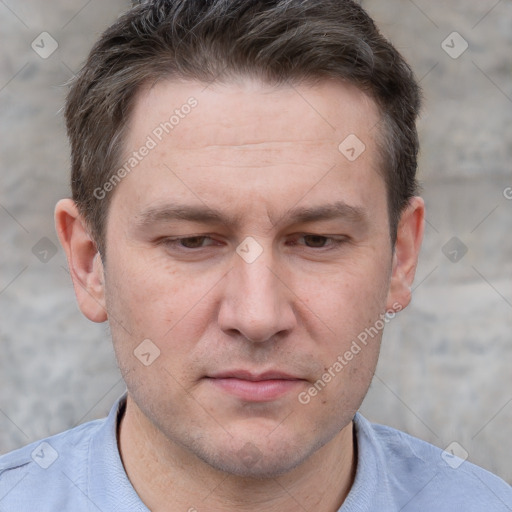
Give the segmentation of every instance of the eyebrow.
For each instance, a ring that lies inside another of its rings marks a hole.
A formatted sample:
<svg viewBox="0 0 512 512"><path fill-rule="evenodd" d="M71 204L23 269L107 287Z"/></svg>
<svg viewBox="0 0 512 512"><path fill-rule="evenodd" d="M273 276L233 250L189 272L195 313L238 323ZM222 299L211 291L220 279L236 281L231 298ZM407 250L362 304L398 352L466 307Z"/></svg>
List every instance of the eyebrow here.
<svg viewBox="0 0 512 512"><path fill-rule="evenodd" d="M278 221L285 219L292 223L305 223L329 220L343 218L353 223L364 223L367 219L366 211L361 207L347 204L343 201L337 201L333 203L315 206L303 207L297 207L293 208L283 215Z"/></svg>
<svg viewBox="0 0 512 512"><path fill-rule="evenodd" d="M241 223L242 215L230 215L205 205L169 204L158 206L151 206L137 215L135 223L138 227L143 228L155 224L176 221L185 221L233 226L237 226ZM277 224L286 221L291 224L315 222L342 218L354 224L364 224L367 220L367 212L361 207L347 204L343 201L337 201L333 203L304 207L295 207L286 212L280 217L274 221L270 218L273 228Z"/></svg>

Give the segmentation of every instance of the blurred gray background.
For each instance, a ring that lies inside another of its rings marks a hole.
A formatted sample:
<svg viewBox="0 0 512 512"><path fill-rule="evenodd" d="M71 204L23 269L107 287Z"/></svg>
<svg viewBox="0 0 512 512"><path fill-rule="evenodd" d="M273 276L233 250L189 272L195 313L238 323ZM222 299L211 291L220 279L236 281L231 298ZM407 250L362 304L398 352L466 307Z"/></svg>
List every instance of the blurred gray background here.
<svg viewBox="0 0 512 512"><path fill-rule="evenodd" d="M469 454L468 459L512 482L512 246L512 3L507 0L436 1L428 0L367 0L362 3L411 64L424 89L425 105L419 127L422 144L420 172L427 209L426 233L411 306L392 321L385 333L381 359L362 411L370 420L397 427L443 448L455 441ZM115 362L106 325L92 324L78 311L63 251L58 245L53 225L53 208L58 199L69 195L69 157L61 110L66 90L64 84L77 71L98 35L129 5L129 1L71 0L65 1L1 0L0 5L1 54L0 67L0 126L1 164L0 215L2 243L0 286L0 454L29 442L105 415L124 388Z"/></svg>

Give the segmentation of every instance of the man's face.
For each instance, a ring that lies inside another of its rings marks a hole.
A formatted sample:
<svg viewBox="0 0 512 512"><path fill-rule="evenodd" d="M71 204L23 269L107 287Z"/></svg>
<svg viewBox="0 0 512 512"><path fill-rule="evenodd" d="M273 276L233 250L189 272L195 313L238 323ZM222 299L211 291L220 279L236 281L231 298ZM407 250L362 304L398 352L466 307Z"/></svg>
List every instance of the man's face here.
<svg viewBox="0 0 512 512"><path fill-rule="evenodd" d="M114 189L106 231L106 300L115 350L131 398L142 413L172 445L191 452L214 467L239 475L276 475L297 466L349 424L368 390L378 357L381 331L349 359L343 357L360 334L377 323L396 300L389 288L393 257L389 233L385 184L378 170L380 162L375 140L379 116L375 103L354 87L332 82L317 86L273 87L247 81L229 85L161 82L138 96L125 146L127 158L151 137L158 143ZM193 95L198 104L159 142L153 131ZM134 353L143 340L147 340L143 360L147 363L159 354L147 367ZM339 145L352 133L365 145L365 150L355 159L362 147L352 134L340 152Z"/></svg>

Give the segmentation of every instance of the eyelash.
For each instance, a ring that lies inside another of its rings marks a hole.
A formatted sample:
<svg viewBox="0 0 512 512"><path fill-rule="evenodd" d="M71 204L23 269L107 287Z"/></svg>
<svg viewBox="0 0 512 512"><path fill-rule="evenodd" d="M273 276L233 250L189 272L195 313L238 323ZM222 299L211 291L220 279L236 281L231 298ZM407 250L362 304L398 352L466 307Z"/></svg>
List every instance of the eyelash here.
<svg viewBox="0 0 512 512"><path fill-rule="evenodd" d="M212 245L190 248L179 244L182 242L188 240L201 239L205 240L206 239L213 240L212 238L206 235L197 235L197 236L166 238L161 241L165 246L185 252L197 252L198 250L214 246ZM325 246L319 247L313 247L305 246L307 249L328 250L336 249L347 241L347 237L343 236L337 237L332 237L315 234L306 234L308 233L299 235L298 239L305 239L305 237L310 237L321 238L332 243L326 247Z"/></svg>

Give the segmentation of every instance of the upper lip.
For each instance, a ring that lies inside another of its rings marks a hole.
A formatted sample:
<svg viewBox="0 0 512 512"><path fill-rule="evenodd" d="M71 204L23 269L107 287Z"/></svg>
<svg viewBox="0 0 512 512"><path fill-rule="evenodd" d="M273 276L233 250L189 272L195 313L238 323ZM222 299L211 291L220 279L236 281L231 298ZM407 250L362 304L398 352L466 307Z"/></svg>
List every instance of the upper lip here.
<svg viewBox="0 0 512 512"><path fill-rule="evenodd" d="M233 378L250 381L279 380L302 380L300 378L284 372L275 370L271 370L260 373L253 372L246 370L233 370L231 371L226 371L208 375L209 378L221 379L226 378Z"/></svg>

